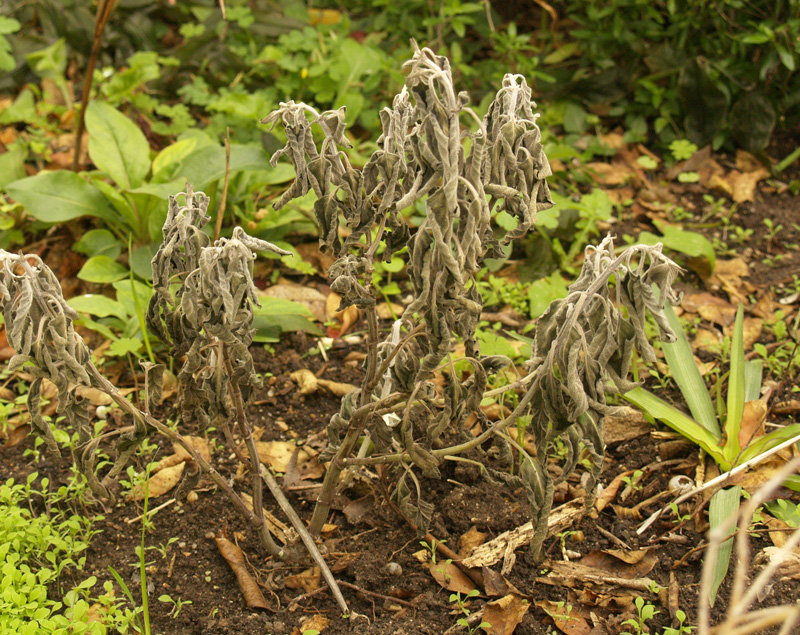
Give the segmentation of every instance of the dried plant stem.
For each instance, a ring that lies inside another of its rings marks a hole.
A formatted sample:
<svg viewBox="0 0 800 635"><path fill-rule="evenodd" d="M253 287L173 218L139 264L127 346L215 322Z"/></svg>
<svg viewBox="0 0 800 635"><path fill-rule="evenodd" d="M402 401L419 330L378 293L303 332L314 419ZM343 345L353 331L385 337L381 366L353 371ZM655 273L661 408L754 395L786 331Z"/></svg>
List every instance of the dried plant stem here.
<svg viewBox="0 0 800 635"><path fill-rule="evenodd" d="M213 240L216 241L220 236L225 213L229 185L230 169L230 156L231 152L230 143L230 131L228 127L226 131L225 148L225 171L224 176L223 189L218 208Z"/></svg>
<svg viewBox="0 0 800 635"><path fill-rule="evenodd" d="M81 143L85 128L85 113L89 101L93 80L93 76L102 41L102 36L107 22L117 3L117 0L99 0L97 8L93 41L85 77L76 133L72 171L78 171L81 151Z"/></svg>
<svg viewBox="0 0 800 635"><path fill-rule="evenodd" d="M243 516L258 534L262 544L269 553L275 557L284 560L287 555L283 549L276 544L270 535L263 517L259 520L257 516L249 509L227 481L205 460L184 437L153 417L142 412L121 395L115 386L108 381L97 369L91 361L86 368L94 384L111 397L120 408L143 424L156 429L160 433L171 440L180 444L200 467L226 495Z"/></svg>
<svg viewBox="0 0 800 635"><path fill-rule="evenodd" d="M244 403L240 388L235 381L228 381L229 393L235 409L237 426L241 435L245 442L249 457L253 495L253 511L262 543L266 546L270 542L274 547L279 549L272 538L265 521L263 509L263 487L260 475L261 471L261 466L256 446L249 426L244 408ZM222 356L228 377L232 377L232 369L227 350L223 349ZM267 547L271 553L272 549Z"/></svg>
<svg viewBox="0 0 800 635"><path fill-rule="evenodd" d="M284 494L273 475L265 466L261 465L260 470L260 475L284 513L289 519L315 563L319 566L323 576L344 615L350 613L346 602L332 573L324 560L314 540L302 520L295 511Z"/></svg>

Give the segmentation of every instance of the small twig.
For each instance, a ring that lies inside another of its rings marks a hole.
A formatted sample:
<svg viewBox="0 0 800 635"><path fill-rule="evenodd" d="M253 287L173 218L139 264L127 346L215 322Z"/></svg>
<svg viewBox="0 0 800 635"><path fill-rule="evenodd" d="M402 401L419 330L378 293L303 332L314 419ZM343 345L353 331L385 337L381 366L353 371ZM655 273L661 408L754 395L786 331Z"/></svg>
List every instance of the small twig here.
<svg viewBox="0 0 800 635"><path fill-rule="evenodd" d="M82 140L85 127L85 114L89 101L93 80L93 76L102 41L102 36L107 22L116 5L118 0L99 0L96 14L93 41L85 77L81 103L81 107L78 119L75 141L74 154L72 166L72 171L78 171L80 159Z"/></svg>
<svg viewBox="0 0 800 635"><path fill-rule="evenodd" d="M369 596L388 601L412 608L416 609L420 608L412 602L406 601L390 596L367 590L363 588L344 581L339 581L340 585L351 589Z"/></svg>
<svg viewBox="0 0 800 635"><path fill-rule="evenodd" d="M784 449L800 441L800 435L797 435L773 448L739 465L698 487L680 496L676 499L653 514L637 528L637 534L641 535L645 531L666 511L670 508L671 504L679 504L689 499L702 492L722 484L732 477L762 462L771 456Z"/></svg>
<svg viewBox="0 0 800 635"><path fill-rule="evenodd" d="M218 240L220 236L226 207L230 172L230 157L231 151L230 146L229 129L226 129L225 150L225 169L223 187L222 193L218 208L214 234L214 241ZM223 6L223 17L224 15L224 3Z"/></svg>
<svg viewBox="0 0 800 635"><path fill-rule="evenodd" d="M173 572L177 556L177 552L175 552L172 557L168 568L167 577L169 579L171 579Z"/></svg>
<svg viewBox="0 0 800 635"><path fill-rule="evenodd" d="M605 536L609 539L615 544L619 547L627 550L631 550L631 547L627 543L616 536L612 533L598 525L597 524L596 528L601 534Z"/></svg>
<svg viewBox="0 0 800 635"><path fill-rule="evenodd" d="M265 466L261 465L260 476L266 484L281 509L288 518L314 561L320 569L322 574L343 614L350 613L346 602L330 569L319 551L314 540L306 527L289 502L272 474Z"/></svg>
<svg viewBox="0 0 800 635"><path fill-rule="evenodd" d="M159 511L163 509L176 502L176 499L173 498L155 508L149 510L147 514L148 519L155 515ZM134 518L127 519L124 521L128 524L132 524L141 520L144 518L144 514L140 514Z"/></svg>

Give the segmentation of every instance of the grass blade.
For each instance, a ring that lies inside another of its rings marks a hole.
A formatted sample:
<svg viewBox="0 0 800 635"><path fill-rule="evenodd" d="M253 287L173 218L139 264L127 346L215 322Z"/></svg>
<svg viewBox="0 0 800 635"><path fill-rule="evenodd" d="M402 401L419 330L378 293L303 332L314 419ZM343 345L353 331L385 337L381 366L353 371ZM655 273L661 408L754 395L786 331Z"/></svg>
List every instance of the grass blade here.
<svg viewBox="0 0 800 635"><path fill-rule="evenodd" d="M662 348L671 373L685 399L693 418L716 437L721 439L721 432L714 408L703 379L697 367L691 347L678 318L671 305L667 303L665 307L665 314L677 338L674 343L663 343Z"/></svg>
<svg viewBox="0 0 800 635"><path fill-rule="evenodd" d="M726 442L724 449L726 460L731 463L735 462L741 451L738 437L741 426L745 400L745 367L743 337L743 308L740 304L736 317L730 352L730 369L727 388L727 414L725 426Z"/></svg>
<svg viewBox="0 0 800 635"><path fill-rule="evenodd" d="M766 435L754 439L741 454L738 463L743 463L761 454L794 437L800 435L800 424L791 424L785 426Z"/></svg>
<svg viewBox="0 0 800 635"><path fill-rule="evenodd" d="M711 498L709 508L709 522L711 531L723 524L730 516L738 513L741 490L741 486L734 487L720 490ZM714 605L718 589L728 571L733 544L733 535L720 544L713 567L712 578L708 599L711 606ZM732 535L736 528L734 524L731 533Z"/></svg>
<svg viewBox="0 0 800 635"><path fill-rule="evenodd" d="M726 464L723 454L719 446L719 440L708 430L690 417L653 394L642 388L637 388L624 394L623 397L646 413L657 419L686 438L702 448L718 463L725 469L730 468Z"/></svg>
<svg viewBox="0 0 800 635"><path fill-rule="evenodd" d="M754 400L759 398L760 394L762 379L762 364L761 360L753 360L745 362L744 388L745 398L745 402Z"/></svg>

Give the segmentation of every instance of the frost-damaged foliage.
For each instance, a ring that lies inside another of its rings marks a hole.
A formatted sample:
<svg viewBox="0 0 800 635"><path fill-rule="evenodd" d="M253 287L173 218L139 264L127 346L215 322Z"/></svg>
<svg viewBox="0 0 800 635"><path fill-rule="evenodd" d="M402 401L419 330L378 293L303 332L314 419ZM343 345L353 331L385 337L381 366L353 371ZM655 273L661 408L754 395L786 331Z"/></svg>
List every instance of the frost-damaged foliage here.
<svg viewBox="0 0 800 635"><path fill-rule="evenodd" d="M147 311L147 326L165 343L171 346L171 353L175 359L186 358L179 373L180 405L184 419L197 418L204 427L211 425L228 427L228 422L235 418L228 388L231 381L238 386L244 400L248 400L253 388L261 384L248 349L253 339L253 305L259 305L252 277L255 251L271 251L285 255L290 254L265 241L249 236L238 226L230 239L221 238L212 245L209 236L201 230L211 219L206 213L210 198L201 192L193 193L190 186L185 196L186 205L181 207L175 197L170 197L168 215L163 228L163 242L152 262L154 293Z"/></svg>
<svg viewBox="0 0 800 635"><path fill-rule="evenodd" d="M9 363L8 369L13 372L28 364L25 369L34 376L26 398L33 428L44 440L47 448L55 457L60 457L60 452L49 423L44 420L40 411L41 386L44 379L51 381L58 389L58 414L65 416L68 422L79 434L79 440L74 450L74 459L79 468L84 472L93 491L104 497L112 495L107 486L123 468L137 442L144 438L145 428L137 422L134 426L119 432L117 459L102 484L95 475L96 445L87 405L78 393L79 387L100 387L92 374L91 353L82 338L75 333L72 322L79 316L64 300L61 287L53 272L35 255L15 255L0 249L0 301L5 319L8 341L16 353Z"/></svg>
<svg viewBox="0 0 800 635"><path fill-rule="evenodd" d="M606 404L607 380L611 379L621 393L638 386L627 378L634 349L647 361L655 362L655 354L645 334L645 314L649 311L667 342L675 339L663 312L664 302L679 303L672 284L681 268L661 253L661 246L632 246L615 259L613 239L608 236L598 247L587 247L583 269L577 281L570 286L567 297L553 302L538 322L531 358L526 365L531 374L527 391L511 418L520 414L520 408L532 415L530 431L535 439L537 457L545 457L556 438L562 437L569 452L560 477L553 481L544 463L529 458L523 461L520 475L528 493L537 533L531 548L538 556L545 534L555 485L565 480L576 467L583 448L587 451L593 466L587 486L587 506L591 502L604 457L602 417L615 409Z"/></svg>
<svg viewBox="0 0 800 635"><path fill-rule="evenodd" d="M490 376L511 362L502 356L481 357L475 334L482 307L474 278L486 257L496 257L501 246L525 235L535 223L537 212L552 205L546 178L552 174L542 146L530 89L521 75L507 75L482 121L468 106L467 94L455 92L448 60L418 47L406 66L406 86L381 113L383 131L375 152L361 171L354 169L340 148L347 147L344 109L319 113L304 104L284 103L263 122L283 125L288 143L271 158L289 157L298 177L275 205L276 209L312 190L319 197L314 208L321 230L321 246L338 257L330 269L333 289L343 295L342 308L353 304L365 310L370 333L363 386L343 398L341 409L328 426L329 444L325 454L332 459L310 527L317 534L326 518L344 466L399 462L404 466L395 492L401 510L424 533L433 511L411 466L428 476L437 476L440 462L447 456L471 450L481 452L480 443L494 438L504 458L512 458L503 429L533 407L539 454L523 459L521 482L528 488L536 524L541 527L551 507L553 485L544 464L548 446L560 435L571 449L562 479L577 465L582 443L599 469L603 450L598 418L607 410L604 394L607 375L624 391L632 345L647 355L650 349L643 332L644 309L652 310L663 327L658 303L648 287L658 282L664 300L673 298L670 284L678 268L656 249L636 248L616 262L610 239L588 254L584 270L567 299L552 306L542 322L530 368L539 369L513 418L492 427L479 407ZM414 299L385 340L379 341L372 278L374 256L384 240L386 261L405 246ZM432 381L434 372L448 365L457 339L463 341L471 372L462 380L453 371L443 391L437 391ZM427 217L412 236L401 212L418 201L424 201ZM491 222L492 213L503 210L517 220L517 226L503 235ZM463 423L473 414L488 431L477 442L467 433ZM367 434L358 457L353 457L358 438ZM319 147L312 131L316 124L323 134ZM618 279L613 299L609 278ZM640 261L634 268L631 261L638 252ZM468 121L476 131L463 132ZM472 139L468 154L464 137ZM616 304L628 309L624 318ZM461 444L442 447L455 439Z"/></svg>
<svg viewBox="0 0 800 635"><path fill-rule="evenodd" d="M59 454L53 433L39 412L40 386L45 377L57 385L59 396L58 410L81 435L73 457L95 493L103 497L113 497L113 484L140 442L155 431L182 445L194 462L224 491L258 534L262 543L272 555L283 558L287 555L271 538L262 512L262 479L272 488L274 478L263 474L243 408L258 380L247 346L252 342L253 304L258 302L252 276L256 249L287 253L271 244L246 235L241 228L234 229L232 237L212 242L201 229L207 222L208 197L188 187L183 208L172 196L164 229L164 242L153 260L155 291L147 316L148 326L184 360L179 376L179 392L184 415L190 412L204 424L222 425L231 449L251 468L254 506L251 511L216 470L178 433L151 416L151 410L160 400L163 366L145 362L145 405L142 411L125 398L93 365L89 349L72 327L77 315L65 302L60 285L50 269L36 256L17 256L0 250L0 300L10 343L17 352L10 365L11 371L25 365L35 377L27 399L33 425L52 452ZM87 407L79 396L81 386L93 386L108 394L133 422L94 437ZM115 438L116 461L100 482L95 472L98 444ZM241 454L232 437L229 422L233 422L247 446L248 458Z"/></svg>

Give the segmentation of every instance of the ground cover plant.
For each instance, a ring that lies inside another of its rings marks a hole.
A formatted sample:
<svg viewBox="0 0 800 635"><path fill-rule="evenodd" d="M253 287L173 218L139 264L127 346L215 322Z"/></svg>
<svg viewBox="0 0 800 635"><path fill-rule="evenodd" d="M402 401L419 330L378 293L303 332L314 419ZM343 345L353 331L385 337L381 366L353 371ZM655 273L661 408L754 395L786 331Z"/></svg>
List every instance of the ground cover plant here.
<svg viewBox="0 0 800 635"><path fill-rule="evenodd" d="M791 85L791 23L782 19L785 3L748 13L654 6L560 3L506 16L506 5L450 1L309 8L300 3L198 0L180 3L74 3L66 21L55 3L5 3L0 13L0 107L0 231L9 311L30 308L29 319L0 324L0 358L15 361L0 374L0 474L20 484L37 471L49 489L16 488L15 517L44 523L66 509L88 532L82 571L67 565L41 585L8 561L4 597L27 623L97 632L275 633L514 632L681 632L792 626L791 529L797 525L794 466L798 364L798 179ZM88 474L75 502L60 501L58 491L76 487L70 457ZM695 81L709 99L687 114L680 97ZM755 126L739 127L740 103L762 104ZM745 536L753 543L755 592L739 588L750 569ZM651 71L664 51L673 53L662 75ZM14 357L13 340L41 365ZM31 576L54 568L34 561ZM741 530L729 535L738 509Z"/></svg>

